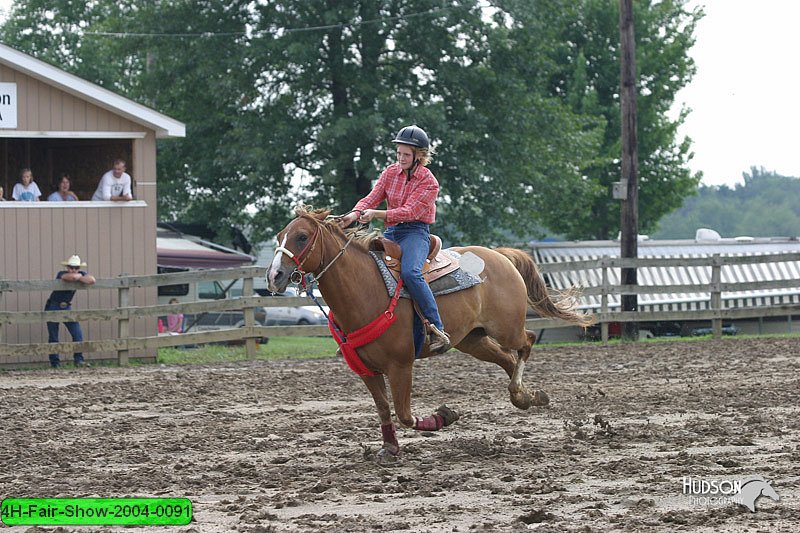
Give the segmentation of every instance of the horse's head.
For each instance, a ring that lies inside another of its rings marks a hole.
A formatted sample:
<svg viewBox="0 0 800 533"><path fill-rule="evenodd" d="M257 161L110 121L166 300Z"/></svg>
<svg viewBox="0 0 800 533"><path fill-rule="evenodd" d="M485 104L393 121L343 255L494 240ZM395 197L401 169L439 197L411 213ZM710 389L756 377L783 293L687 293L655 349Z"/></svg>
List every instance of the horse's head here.
<svg viewBox="0 0 800 533"><path fill-rule="evenodd" d="M323 234L325 230L325 219L331 211L327 210L312 210L305 208L297 208L295 212L297 216L276 235L277 244L274 257L267 275L268 290L275 292L283 292L290 282L298 283L306 272L315 272L321 268L324 254Z"/></svg>
<svg viewBox="0 0 800 533"><path fill-rule="evenodd" d="M747 507L752 512L756 511L755 503L760 496L765 496L777 501L781 499L773 487L762 476L750 476L741 480L741 490L736 499L738 503Z"/></svg>

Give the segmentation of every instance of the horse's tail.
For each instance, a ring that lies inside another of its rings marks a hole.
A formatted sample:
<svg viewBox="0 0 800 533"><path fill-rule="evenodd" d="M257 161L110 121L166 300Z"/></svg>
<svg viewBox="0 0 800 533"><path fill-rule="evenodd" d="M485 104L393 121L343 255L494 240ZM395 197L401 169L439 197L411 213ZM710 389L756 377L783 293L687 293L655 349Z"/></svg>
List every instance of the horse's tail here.
<svg viewBox="0 0 800 533"><path fill-rule="evenodd" d="M574 289L561 293L557 302L551 298L537 266L531 255L521 250L510 248L495 248L497 252L509 259L521 275L526 285L529 305L542 316L561 319L585 327L595 323L594 317L577 312L575 308L579 291Z"/></svg>

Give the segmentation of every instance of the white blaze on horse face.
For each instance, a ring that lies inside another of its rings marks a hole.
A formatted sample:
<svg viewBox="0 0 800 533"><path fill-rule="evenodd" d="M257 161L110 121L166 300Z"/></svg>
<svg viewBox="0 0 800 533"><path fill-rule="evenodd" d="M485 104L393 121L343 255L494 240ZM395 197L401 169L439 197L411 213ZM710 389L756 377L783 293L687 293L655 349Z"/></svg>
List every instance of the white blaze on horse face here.
<svg viewBox="0 0 800 533"><path fill-rule="evenodd" d="M267 276L268 288L273 291L277 290L275 283L275 277L280 268L283 254L282 249L285 249L285 245L287 241L287 235L284 235L283 241L279 243L276 236L276 247L273 260Z"/></svg>

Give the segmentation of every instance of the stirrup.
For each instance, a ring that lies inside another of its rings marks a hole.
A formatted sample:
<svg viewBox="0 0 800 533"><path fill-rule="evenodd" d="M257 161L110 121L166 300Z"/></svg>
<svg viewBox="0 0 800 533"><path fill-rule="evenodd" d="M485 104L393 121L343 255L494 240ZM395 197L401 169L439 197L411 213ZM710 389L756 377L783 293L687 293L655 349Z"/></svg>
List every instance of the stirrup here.
<svg viewBox="0 0 800 533"><path fill-rule="evenodd" d="M449 335L432 324L429 324L429 350L433 353L441 354L447 351L452 347L450 341Z"/></svg>

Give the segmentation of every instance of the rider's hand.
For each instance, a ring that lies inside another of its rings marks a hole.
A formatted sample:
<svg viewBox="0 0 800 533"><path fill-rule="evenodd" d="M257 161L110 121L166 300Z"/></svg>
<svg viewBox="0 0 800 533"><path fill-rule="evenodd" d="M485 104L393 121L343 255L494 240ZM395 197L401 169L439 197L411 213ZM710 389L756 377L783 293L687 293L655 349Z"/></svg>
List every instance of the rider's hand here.
<svg viewBox="0 0 800 533"><path fill-rule="evenodd" d="M367 209L360 213L360 215L358 219L359 221L360 222L365 224L368 223L375 218L375 210L371 209Z"/></svg>
<svg viewBox="0 0 800 533"><path fill-rule="evenodd" d="M354 211L344 215L338 219L338 223L341 228L346 228L353 224L357 219L360 212Z"/></svg>

